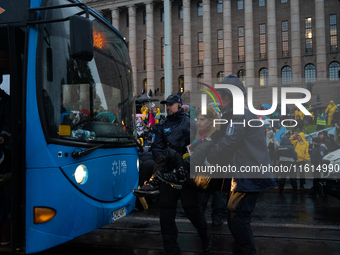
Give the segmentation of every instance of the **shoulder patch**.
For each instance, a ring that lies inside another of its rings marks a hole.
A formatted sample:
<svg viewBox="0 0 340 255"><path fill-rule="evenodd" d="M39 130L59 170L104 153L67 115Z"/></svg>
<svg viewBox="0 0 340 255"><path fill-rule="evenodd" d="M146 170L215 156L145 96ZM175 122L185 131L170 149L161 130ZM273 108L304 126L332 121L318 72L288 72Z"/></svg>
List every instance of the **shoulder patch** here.
<svg viewBox="0 0 340 255"><path fill-rule="evenodd" d="M229 124L226 131L226 134L230 136L231 135L233 135L234 131L234 126L235 125Z"/></svg>
<svg viewBox="0 0 340 255"><path fill-rule="evenodd" d="M163 130L164 133L171 132L171 128L167 128Z"/></svg>

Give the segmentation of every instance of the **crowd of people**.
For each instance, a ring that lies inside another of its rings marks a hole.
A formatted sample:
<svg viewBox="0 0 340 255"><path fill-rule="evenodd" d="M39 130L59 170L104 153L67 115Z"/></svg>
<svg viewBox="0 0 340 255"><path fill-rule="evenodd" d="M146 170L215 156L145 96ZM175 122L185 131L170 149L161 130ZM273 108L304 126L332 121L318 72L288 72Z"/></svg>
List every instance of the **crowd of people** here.
<svg viewBox="0 0 340 255"><path fill-rule="evenodd" d="M150 158L142 163L139 169L142 176L146 171L150 177L145 179L144 185L133 191L136 196L145 196L159 194L160 221L164 247L166 254L180 254L180 248L177 242L177 229L175 221L177 202L180 198L183 209L187 216L196 228L201 239L203 252L208 252L212 247L211 236L204 213L209 197L213 196L212 209L212 225L219 225L224 224L221 217L224 204L222 192L226 192L226 205L228 226L234 238L233 250L235 254L256 254L255 243L250 223L251 219L251 214L255 206L257 198L260 192L273 188L275 184L274 178L270 175L260 178L253 179L240 175L231 178L217 179L211 179L205 176L190 177L190 168L194 165L230 164L238 169L244 165L250 166L270 163L270 157L266 145L265 134L261 127L247 129L241 125L237 126L223 125L219 128L214 127L213 120L219 118L236 121L243 118L247 121L257 117L245 107L245 115L233 115L232 92L227 89L219 89L218 92L221 96L222 104L218 110L207 106L207 114L203 115L198 111L195 119L184 110L190 108L183 105L181 97L177 95L171 95L161 104L166 104L167 116L164 120L154 127L155 140L148 151ZM242 81L236 75L230 75L222 80L222 84L233 84L238 87L246 94ZM145 165L153 155L153 168L144 169ZM140 146L141 156L146 156L144 148ZM178 162L175 165L169 162Z"/></svg>
<svg viewBox="0 0 340 255"><path fill-rule="evenodd" d="M267 120L268 116L255 116L246 106L244 115L234 115L232 94L229 89L216 89L222 100L222 104L219 108L208 107L205 116L196 108L183 104L180 95L171 95L160 103L166 105L167 117L145 131L147 142L142 146L144 139L138 140L141 164L140 169L140 187L133 191L135 195L141 197L153 196L157 194L159 199L160 221L164 247L166 254L180 254L180 248L177 242L177 229L175 221L177 203L179 199L186 214L196 228L202 240L202 250L207 253L212 247L211 237L205 216L208 201L212 196L211 210L212 226L218 226L223 224L222 214L224 210L227 214L228 226L234 238L233 254L256 254L255 243L250 224L251 214L255 207L259 193L271 189L278 185L279 193L283 194L286 178L289 177L295 196L298 189L297 176L299 180L299 187L303 188L306 183L303 171L298 177L295 172L281 174L276 180L272 174L261 178L251 178L238 174L230 178L211 179L206 176L190 176L190 169L196 165L229 164L239 169L244 165L253 166L264 164L302 167L306 164L319 165L326 154L340 148L334 138L325 131L320 132L310 145L305 139L304 126L311 124L320 124L321 117L327 121L326 125L333 125L339 130L339 123L338 110L332 100L326 110L313 111L311 116L305 116L297 106L292 110L287 109L288 116L281 116L281 108L280 104L269 118L282 120L294 118L297 124L295 128L282 134L279 141L274 137L281 127L280 121L275 121L272 126L249 128L242 125L226 125L214 126L214 119L225 119L229 121L239 122L257 118ZM230 75L222 80L221 84L233 84L242 90L246 94L242 81L234 75ZM322 194L321 176L315 176L310 195ZM271 107L263 104L256 109L265 110ZM305 105L307 110L314 108Z"/></svg>

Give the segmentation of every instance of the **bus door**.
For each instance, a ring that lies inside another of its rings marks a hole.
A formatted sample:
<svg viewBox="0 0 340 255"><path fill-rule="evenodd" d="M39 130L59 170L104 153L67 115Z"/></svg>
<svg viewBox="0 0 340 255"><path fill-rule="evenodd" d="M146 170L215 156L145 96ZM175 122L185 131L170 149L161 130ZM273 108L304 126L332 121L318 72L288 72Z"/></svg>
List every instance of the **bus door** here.
<svg viewBox="0 0 340 255"><path fill-rule="evenodd" d="M24 146L23 132L24 120L23 116L25 116L23 107L24 103L23 93L24 91L24 65L25 35L23 30L17 27L8 25L0 27L0 71L3 75L4 80L0 88L10 95L11 105L10 103L11 111L10 119L11 127L11 134L9 142L1 147L5 155L5 159L1 164L0 171L11 178L5 182L0 186L3 190L4 197L4 201L10 200L9 215L6 211L8 206L7 201L2 208L4 217L9 216L11 225L10 245L2 247L0 251L5 251L18 252L24 245L24 231L25 227L24 216L25 169Z"/></svg>

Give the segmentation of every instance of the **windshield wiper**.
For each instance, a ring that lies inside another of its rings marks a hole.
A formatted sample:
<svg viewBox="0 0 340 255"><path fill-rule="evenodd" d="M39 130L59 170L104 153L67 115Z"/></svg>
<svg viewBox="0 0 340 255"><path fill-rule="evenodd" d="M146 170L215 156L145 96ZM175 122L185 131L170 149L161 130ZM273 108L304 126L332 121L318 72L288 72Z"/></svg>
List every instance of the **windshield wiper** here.
<svg viewBox="0 0 340 255"><path fill-rule="evenodd" d="M91 153L97 149L105 145L103 144L90 148L77 152L73 151L71 155L74 158L79 158L83 156L87 155Z"/></svg>

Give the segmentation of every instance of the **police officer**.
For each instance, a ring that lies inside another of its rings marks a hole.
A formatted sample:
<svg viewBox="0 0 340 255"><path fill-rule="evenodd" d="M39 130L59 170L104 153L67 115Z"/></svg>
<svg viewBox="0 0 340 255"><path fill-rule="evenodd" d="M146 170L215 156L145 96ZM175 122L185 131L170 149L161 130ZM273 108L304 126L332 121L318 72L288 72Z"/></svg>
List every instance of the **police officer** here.
<svg viewBox="0 0 340 255"><path fill-rule="evenodd" d="M198 199L198 192L185 185L180 189L174 189L169 185L160 181L157 177L139 189L133 191L136 196L143 195L154 194L159 185L159 209L161 230L165 253L173 255L178 255L182 253L177 242L178 230L175 223L177 203L180 198L182 206L188 218L196 228L202 241L202 250L207 253L211 248L211 238L209 229L204 215L199 208ZM182 108L182 98L178 95L171 95L160 104L166 104L167 116L163 122L155 128L155 138L151 149L156 162L165 148L169 147L181 155L186 153L186 146L190 144L190 140L195 137L197 130L197 125Z"/></svg>
<svg viewBox="0 0 340 255"><path fill-rule="evenodd" d="M275 182L273 178L261 179L272 176L254 176L258 178L250 178L246 174L238 173L241 167L266 165L270 164L270 159L265 140L264 133L262 127L252 127L247 124L250 119L257 119L257 116L250 112L247 106L244 104L244 115L233 115L233 95L229 89L223 88L221 89L216 89L220 96L222 101L222 118L228 121L228 125L221 125L220 132L212 135L212 140L217 143L210 151L207 157L207 164L216 164L228 166L229 164L236 167L236 173L231 179L225 179L225 184L224 188L228 193L227 209L228 213L228 226L234 238L233 249L233 254L256 254L255 243L250 223L251 221L251 214L255 206L257 198L260 192L273 188L275 186ZM244 97L246 95L246 91L241 80L237 76L232 74L222 80L220 84L230 84L236 87L243 92ZM237 124L231 125L231 120Z"/></svg>

